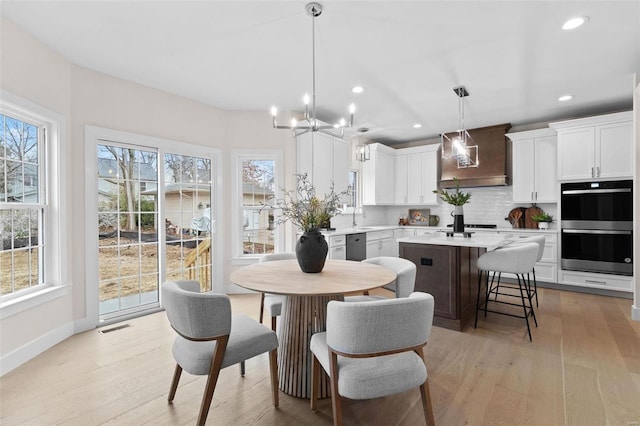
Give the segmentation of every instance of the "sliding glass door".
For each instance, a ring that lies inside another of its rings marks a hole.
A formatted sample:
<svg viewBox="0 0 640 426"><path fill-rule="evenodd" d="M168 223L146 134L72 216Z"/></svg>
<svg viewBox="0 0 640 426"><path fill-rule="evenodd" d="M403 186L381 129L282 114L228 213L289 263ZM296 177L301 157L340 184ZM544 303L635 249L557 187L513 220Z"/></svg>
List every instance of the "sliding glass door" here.
<svg viewBox="0 0 640 426"><path fill-rule="evenodd" d="M213 269L212 238L215 222L212 205L212 159L170 152L157 148L143 147L125 143L100 141L97 147L97 217L99 322L105 323L159 309L160 303L159 284L168 279L189 279L199 281L203 291L211 290Z"/></svg>

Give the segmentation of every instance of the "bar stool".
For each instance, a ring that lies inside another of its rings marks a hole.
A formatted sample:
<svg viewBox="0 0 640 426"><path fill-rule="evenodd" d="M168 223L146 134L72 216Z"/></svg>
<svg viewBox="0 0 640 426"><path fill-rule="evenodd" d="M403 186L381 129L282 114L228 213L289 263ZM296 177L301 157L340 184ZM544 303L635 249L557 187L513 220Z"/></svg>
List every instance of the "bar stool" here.
<svg viewBox="0 0 640 426"><path fill-rule="evenodd" d="M477 259L478 279L478 289L476 305L476 311L474 328L477 328L478 311L490 312L525 319L530 342L532 340L531 332L528 317L532 317L537 328L537 321L532 304L532 299L525 275L531 273L538 257L539 247L538 243L523 243L508 246L484 253ZM489 272L498 273L509 273L517 275L519 295L499 292L499 285L493 288L493 279L489 282ZM488 309L489 302L522 307L523 311L522 316L504 312ZM513 303L498 299L498 294L511 297L520 297L521 304ZM483 277L486 277L486 289L482 306L480 300ZM490 294L495 294L495 300L490 300Z"/></svg>
<svg viewBox="0 0 640 426"><path fill-rule="evenodd" d="M529 243L534 243L538 244L539 248L536 263L540 261L544 253L545 243L546 239L544 235L534 236L522 238L513 242L511 246ZM535 271L535 265L532 270L533 280L533 291L531 288L531 284L529 274L527 274L527 293L529 298L531 299L535 296L536 303L536 307L540 306L538 302L537 287L537 283ZM500 275L498 272L497 283L497 288L499 291L500 283ZM494 276L492 276L492 281L493 283ZM497 293L496 296L497 299Z"/></svg>

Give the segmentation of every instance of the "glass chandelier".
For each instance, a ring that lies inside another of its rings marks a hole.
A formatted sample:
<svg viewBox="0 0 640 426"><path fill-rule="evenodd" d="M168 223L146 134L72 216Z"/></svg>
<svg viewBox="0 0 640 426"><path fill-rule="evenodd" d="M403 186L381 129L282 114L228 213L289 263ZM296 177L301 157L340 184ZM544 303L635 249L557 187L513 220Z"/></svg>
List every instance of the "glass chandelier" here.
<svg viewBox="0 0 640 426"><path fill-rule="evenodd" d="M442 158L454 162L458 168L465 168L478 167L478 148L468 131L464 127L464 98L470 95L464 86L460 86L453 89L459 99L459 129L451 138L446 134L441 134Z"/></svg>
<svg viewBox="0 0 640 426"><path fill-rule="evenodd" d="M289 125L278 125L276 120L278 111L274 105L271 109L271 113L273 122L273 127L277 129L288 129L293 131L296 136L308 132L322 132L333 136L344 137L344 128L352 127L355 109L353 102L349 107L350 117L348 123L343 117L339 122L332 125L323 123L318 120L316 116L316 94L315 89L316 85L315 68L315 19L322 14L322 7L319 3L312 2L305 6L306 13L312 18L312 95L305 94L303 98L304 108L304 118L299 122L293 117Z"/></svg>

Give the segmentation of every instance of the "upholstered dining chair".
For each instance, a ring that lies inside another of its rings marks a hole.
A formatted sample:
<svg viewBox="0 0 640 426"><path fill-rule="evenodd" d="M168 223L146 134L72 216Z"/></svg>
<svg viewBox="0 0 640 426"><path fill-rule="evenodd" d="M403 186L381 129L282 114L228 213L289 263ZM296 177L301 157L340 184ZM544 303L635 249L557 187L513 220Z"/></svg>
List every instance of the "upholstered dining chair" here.
<svg viewBox="0 0 640 426"><path fill-rule="evenodd" d="M396 273L397 277L395 281L383 287L395 292L396 298L407 297L414 291L416 278L416 273L417 269L415 264L409 260L396 257L381 256L362 260L363 263L370 263L382 266L392 270ZM348 302L364 301L368 301L384 299L386 297L373 295L358 295L356 296L347 296L343 299Z"/></svg>
<svg viewBox="0 0 640 426"><path fill-rule="evenodd" d="M419 387L425 418L428 425L435 425L424 356L424 347L429 339L434 315L434 300L431 294L416 292L405 298L388 299L362 302L348 302L330 301L327 307L326 331L312 335L310 346L312 354L311 409L316 410L319 381L320 365L330 377L334 425L342 425L341 398L361 400L387 396Z"/></svg>
<svg viewBox="0 0 640 426"><path fill-rule="evenodd" d="M172 350L176 365L167 401L171 404L175 396L179 380L183 369L192 375L208 375L197 424L204 425L207 417L220 370L228 366L236 364L263 353L269 352L272 399L275 408L279 404L278 390L277 355L278 340L275 332L244 315L232 315L230 301L227 295L208 292L201 293L198 281L166 281L161 288L163 302L169 322L178 335L174 341Z"/></svg>
<svg viewBox="0 0 640 426"><path fill-rule="evenodd" d="M261 293L261 298L259 320L262 324L265 306L271 315L271 326L272 330L276 331L276 318L281 315L283 301L284 297L283 296L267 293ZM259 262L265 262L281 260L287 260L296 259L296 253L273 253L271 254L266 254L260 257Z"/></svg>

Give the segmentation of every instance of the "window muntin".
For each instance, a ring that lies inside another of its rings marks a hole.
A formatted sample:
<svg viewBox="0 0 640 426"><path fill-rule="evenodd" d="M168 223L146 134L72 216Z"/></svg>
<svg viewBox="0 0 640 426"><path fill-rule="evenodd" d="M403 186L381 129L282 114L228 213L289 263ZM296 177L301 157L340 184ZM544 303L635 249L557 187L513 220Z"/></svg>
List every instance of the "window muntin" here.
<svg viewBox="0 0 640 426"><path fill-rule="evenodd" d="M6 296L44 284L44 221L47 211L45 187L46 179L42 178L45 167L44 161L46 125L0 112L0 296Z"/></svg>

